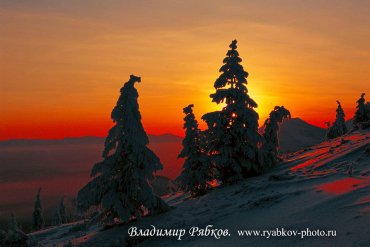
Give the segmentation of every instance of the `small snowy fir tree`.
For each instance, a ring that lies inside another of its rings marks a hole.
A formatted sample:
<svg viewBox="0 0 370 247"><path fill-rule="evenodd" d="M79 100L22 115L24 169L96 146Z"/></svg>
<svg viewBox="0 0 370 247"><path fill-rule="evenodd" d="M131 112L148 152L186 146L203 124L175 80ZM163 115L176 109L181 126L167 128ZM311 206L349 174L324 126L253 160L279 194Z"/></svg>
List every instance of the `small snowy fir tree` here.
<svg viewBox="0 0 370 247"><path fill-rule="evenodd" d="M330 138L328 138L331 133L330 134L331 130L331 123L332 122L328 121L326 122L325 123L326 127L327 126L326 130L326 134L325 135L328 140Z"/></svg>
<svg viewBox="0 0 370 247"><path fill-rule="evenodd" d="M115 124L110 130L105 142L105 148L102 155L104 160L98 163L93 167L91 175L94 178L83 188L78 192L77 202L79 209L84 211L93 206L100 207L100 212L95 220L99 219L111 223L117 220L125 222L135 218L137 219L146 214L155 214L169 210L168 205L157 196L153 194L152 189L148 182L153 179L153 173L157 170L162 169L162 165L159 159L147 146L149 142L141 122L141 116L139 111L138 98L138 93L133 84L141 81L140 77L131 75L129 80L121 89L121 94L112 112L111 117Z"/></svg>
<svg viewBox="0 0 370 247"><path fill-rule="evenodd" d="M5 242L7 238L7 233L4 231L0 229L0 246L7 246L4 244L6 244Z"/></svg>
<svg viewBox="0 0 370 247"><path fill-rule="evenodd" d="M348 132L345 122L345 115L343 110L339 101L337 101L338 106L336 112L336 118L333 124L329 128L327 132L327 139L332 139L343 135Z"/></svg>
<svg viewBox="0 0 370 247"><path fill-rule="evenodd" d="M364 99L365 93L362 93L360 98L357 102L356 110L354 118L354 124L358 124L370 120L368 117L367 108L365 102L365 97Z"/></svg>
<svg viewBox="0 0 370 247"><path fill-rule="evenodd" d="M38 230L42 229L44 225L44 221L42 205L41 200L41 189L40 187L37 193L34 205L33 218L33 228L34 230Z"/></svg>
<svg viewBox="0 0 370 247"><path fill-rule="evenodd" d="M221 74L214 84L216 92L210 95L212 101L218 104L225 103L226 105L221 111L211 112L206 114L201 118L207 123L208 129L206 130L208 142L209 153L216 165L219 174L218 179L223 183L234 183L247 176L253 175L260 172L264 169L263 164L263 157L259 147L262 145L262 137L258 132L258 121L259 117L254 108L258 107L255 101L249 97L247 88L246 87L248 74L240 63L242 61L237 50L237 41L233 40L229 47L232 48L227 52L226 57L223 61L224 65L220 69Z"/></svg>
<svg viewBox="0 0 370 247"><path fill-rule="evenodd" d="M211 163L206 150L204 137L202 133L198 128L198 123L195 118L192 108L195 105L191 104L183 109L185 116L184 121L185 137L182 142L183 148L181 152L178 156L180 158L186 158L183 166L183 170L178 180L180 181L182 188L186 190L191 192L192 196L199 196L205 194L209 187L209 183L213 178L213 171Z"/></svg>
<svg viewBox="0 0 370 247"><path fill-rule="evenodd" d="M265 164L272 166L276 164L279 160L279 141L278 136L279 128L279 124L283 122L283 120L287 118L289 119L291 116L290 112L283 106L275 106L274 110L269 114L269 118L265 120L264 127L264 132L263 136L265 140L263 147L263 149L265 152Z"/></svg>
<svg viewBox="0 0 370 247"><path fill-rule="evenodd" d="M11 216L11 220L10 220L7 233L5 233L5 236L2 236L2 241L3 245L2 246L24 247L25 247L29 245L29 237L20 229L16 220L16 218L13 213Z"/></svg>
<svg viewBox="0 0 370 247"><path fill-rule="evenodd" d="M62 197L56 208L54 213L53 222L55 225L59 225L64 224L68 222L66 213L66 209L64 203L64 197Z"/></svg>

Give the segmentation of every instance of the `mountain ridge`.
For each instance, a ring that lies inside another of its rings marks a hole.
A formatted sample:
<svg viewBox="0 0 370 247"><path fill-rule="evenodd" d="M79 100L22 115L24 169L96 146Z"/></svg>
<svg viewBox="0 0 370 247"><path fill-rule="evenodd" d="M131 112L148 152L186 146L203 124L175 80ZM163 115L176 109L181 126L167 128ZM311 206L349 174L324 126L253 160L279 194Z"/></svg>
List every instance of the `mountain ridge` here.
<svg viewBox="0 0 370 247"><path fill-rule="evenodd" d="M94 136L83 136L79 137L68 137L57 139L49 139L29 138L31 139L25 138L16 138L12 139L0 140L0 146L12 145L33 144L73 144L83 143L96 142L104 142L104 141L106 137ZM171 133L166 133L157 135L153 134L148 134L148 138L153 140L155 138L163 142L170 141L178 140L182 140L182 137L176 135Z"/></svg>
<svg viewBox="0 0 370 247"><path fill-rule="evenodd" d="M283 152L293 152L301 148L312 146L321 142L325 140L326 129L312 125L305 121L299 118L293 118L284 121L280 126L279 134L280 150Z"/></svg>
<svg viewBox="0 0 370 247"><path fill-rule="evenodd" d="M300 118L293 118L284 121L280 126L279 136L280 144L280 151L284 153L289 152L293 152L299 149L317 144L325 139L326 130L325 129L311 124ZM81 137L66 137L62 139L16 139L0 140L0 147L5 147L33 145L51 145L96 144L103 145L105 137L93 136L83 136ZM162 143L175 143L181 145L183 137L170 133L165 133L163 134L148 134L149 140L149 144ZM263 132L262 126L259 132Z"/></svg>

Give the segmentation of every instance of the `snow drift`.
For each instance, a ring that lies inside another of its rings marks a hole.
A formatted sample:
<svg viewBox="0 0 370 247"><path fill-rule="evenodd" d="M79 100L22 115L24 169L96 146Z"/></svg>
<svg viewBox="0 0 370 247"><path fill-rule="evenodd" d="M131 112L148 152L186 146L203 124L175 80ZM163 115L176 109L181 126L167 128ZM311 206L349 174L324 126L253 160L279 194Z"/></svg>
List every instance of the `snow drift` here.
<svg viewBox="0 0 370 247"><path fill-rule="evenodd" d="M310 148L303 149L289 155L285 161L269 172L261 176L250 178L237 185L218 187L204 196L194 199L189 198L186 194L180 193L168 195L162 198L175 208L166 214L145 218L141 221L109 228L105 228L97 226L89 227L82 222L71 224L34 233L32 237L38 239L46 246L62 246L68 243L79 246L206 246L210 245L217 246L298 246L368 246L370 239L370 231L368 226L370 222L370 132L355 132L333 140L323 142ZM202 228L212 224L214 228L228 229L230 236L222 237L218 239L211 236L205 237L193 237L186 234L181 241L174 237L128 237L128 229L133 226L145 229L150 229L152 225L158 228L176 228L189 229L195 226ZM300 230L308 228L330 230L336 231L336 237L307 237L303 239L299 237L243 237L238 235L238 230L270 230L277 228Z"/></svg>

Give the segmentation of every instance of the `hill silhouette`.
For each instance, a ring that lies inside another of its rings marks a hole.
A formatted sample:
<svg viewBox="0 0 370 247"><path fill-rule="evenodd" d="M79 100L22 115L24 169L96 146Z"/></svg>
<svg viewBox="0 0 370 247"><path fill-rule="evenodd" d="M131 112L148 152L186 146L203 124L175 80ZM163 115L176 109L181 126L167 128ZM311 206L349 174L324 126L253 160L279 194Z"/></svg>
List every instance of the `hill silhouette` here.
<svg viewBox="0 0 370 247"><path fill-rule="evenodd" d="M299 118L292 118L292 119L284 121L280 128L279 135L280 148L281 152L293 152L298 150L298 149L314 145L324 140L325 138L326 130L322 128L312 125Z"/></svg>

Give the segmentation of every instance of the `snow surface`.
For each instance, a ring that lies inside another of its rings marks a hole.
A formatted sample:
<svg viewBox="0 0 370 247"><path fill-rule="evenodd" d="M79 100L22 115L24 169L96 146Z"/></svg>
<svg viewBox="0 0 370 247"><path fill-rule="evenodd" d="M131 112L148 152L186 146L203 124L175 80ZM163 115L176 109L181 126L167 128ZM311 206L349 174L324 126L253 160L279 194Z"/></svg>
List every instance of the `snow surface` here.
<svg viewBox="0 0 370 247"><path fill-rule="evenodd" d="M215 188L209 193L201 197L193 199L180 192L162 198L175 208L164 214L145 218L140 221L104 229L100 226L93 226L85 229L83 222L74 223L33 233L33 237L40 240L43 246L62 246L70 241L77 246L131 246L135 244L139 246L281 246L370 246L370 141L370 132L355 132L346 135L342 138L333 139L288 155L285 161L264 175L247 179L236 185ZM150 228L151 224L158 228L183 228L188 229L193 226L205 227L212 224L216 228L228 228L231 235L217 240L211 237L195 237L185 236L180 242L176 237L140 238L128 237L128 227L135 226L142 228ZM251 229L269 230L277 227L296 230L309 229L337 230L337 237L314 237L302 239L298 237L284 238L239 237L236 230Z"/></svg>

